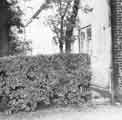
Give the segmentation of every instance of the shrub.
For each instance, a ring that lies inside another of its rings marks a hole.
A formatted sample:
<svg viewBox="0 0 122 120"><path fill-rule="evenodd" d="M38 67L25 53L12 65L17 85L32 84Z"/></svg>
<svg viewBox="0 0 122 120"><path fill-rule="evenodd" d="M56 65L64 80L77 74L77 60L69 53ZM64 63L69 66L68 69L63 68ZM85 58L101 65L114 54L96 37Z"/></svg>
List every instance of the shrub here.
<svg viewBox="0 0 122 120"><path fill-rule="evenodd" d="M39 104L44 105L59 105L76 104L80 104L87 101L90 95L89 89L89 85L91 77L90 70L90 59L88 55L84 54L56 54L58 55L46 56L42 56L44 55L30 57L30 56L7 57L0 59L0 99L1 103L0 105L0 109L4 111L8 110L12 112L25 111L33 111L37 109ZM88 92L83 92L84 90ZM4 107L1 106L4 105Z"/></svg>

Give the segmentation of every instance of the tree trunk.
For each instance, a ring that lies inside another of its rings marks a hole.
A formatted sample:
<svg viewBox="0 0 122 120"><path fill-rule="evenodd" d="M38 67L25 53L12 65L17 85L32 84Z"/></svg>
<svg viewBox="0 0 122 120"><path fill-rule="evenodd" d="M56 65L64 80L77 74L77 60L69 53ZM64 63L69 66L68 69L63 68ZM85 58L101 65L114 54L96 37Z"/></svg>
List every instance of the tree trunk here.
<svg viewBox="0 0 122 120"><path fill-rule="evenodd" d="M63 53L63 26L64 22L63 24L64 17L62 16L61 15L61 19L60 30L60 37L59 44L60 52Z"/></svg>
<svg viewBox="0 0 122 120"><path fill-rule="evenodd" d="M8 29L7 31L6 27L3 27L0 31L0 57L7 56L8 56Z"/></svg>
<svg viewBox="0 0 122 120"><path fill-rule="evenodd" d="M72 8L72 13L69 19L68 20L68 25L66 29L65 42L65 49L66 53L70 53L71 51L71 45L72 39L71 41L72 38L74 27L76 20L76 16L77 18L79 8L80 0L74 0L74 4Z"/></svg>
<svg viewBox="0 0 122 120"><path fill-rule="evenodd" d="M8 31L8 26L7 28L8 20L9 12L5 2L3 1L4 0L0 1L0 57L5 56L9 55L8 54L8 34L9 36Z"/></svg>

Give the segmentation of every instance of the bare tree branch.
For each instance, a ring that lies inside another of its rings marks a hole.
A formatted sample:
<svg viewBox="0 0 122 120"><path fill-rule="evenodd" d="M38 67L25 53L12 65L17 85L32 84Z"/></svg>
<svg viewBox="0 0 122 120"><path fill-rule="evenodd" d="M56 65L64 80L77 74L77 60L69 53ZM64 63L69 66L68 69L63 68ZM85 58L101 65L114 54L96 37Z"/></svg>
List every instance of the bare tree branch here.
<svg viewBox="0 0 122 120"><path fill-rule="evenodd" d="M33 15L25 25L26 28L30 23L32 23L33 20L37 18L40 13L45 9L49 8L50 0L45 0L45 1L40 7Z"/></svg>

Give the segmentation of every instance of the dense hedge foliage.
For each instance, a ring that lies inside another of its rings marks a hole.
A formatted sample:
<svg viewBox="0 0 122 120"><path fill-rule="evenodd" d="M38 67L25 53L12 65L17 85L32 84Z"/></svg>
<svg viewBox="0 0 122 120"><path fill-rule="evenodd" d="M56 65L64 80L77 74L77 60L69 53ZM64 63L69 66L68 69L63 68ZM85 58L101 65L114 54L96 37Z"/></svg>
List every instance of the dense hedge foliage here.
<svg viewBox="0 0 122 120"><path fill-rule="evenodd" d="M33 111L37 109L39 105L57 105L76 104L80 104L87 101L91 93L87 92L82 92L83 88L84 88L88 91L90 80L90 60L88 56L89 55L81 54L58 54L60 55L44 56L35 56L31 57L27 56L14 57L2 58L0 60L0 110L5 110L13 112L24 111Z"/></svg>

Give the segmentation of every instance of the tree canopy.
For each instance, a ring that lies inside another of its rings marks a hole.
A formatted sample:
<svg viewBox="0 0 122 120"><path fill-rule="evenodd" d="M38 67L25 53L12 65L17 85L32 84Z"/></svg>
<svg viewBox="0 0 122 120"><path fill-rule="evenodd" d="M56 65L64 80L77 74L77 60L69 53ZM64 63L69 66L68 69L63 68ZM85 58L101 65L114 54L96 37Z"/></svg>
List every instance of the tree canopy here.
<svg viewBox="0 0 122 120"><path fill-rule="evenodd" d="M0 56L13 55L17 55L24 52L26 50L22 48L24 47L22 46L27 46L29 49L29 43L28 43L25 41L23 41L22 35L24 28L23 24L22 23L21 17L23 13L19 5L17 0L0 0L0 17L1 15L0 24L0 32L1 30L0 35L1 39L0 44L1 44L0 49L1 53L0 51Z"/></svg>

